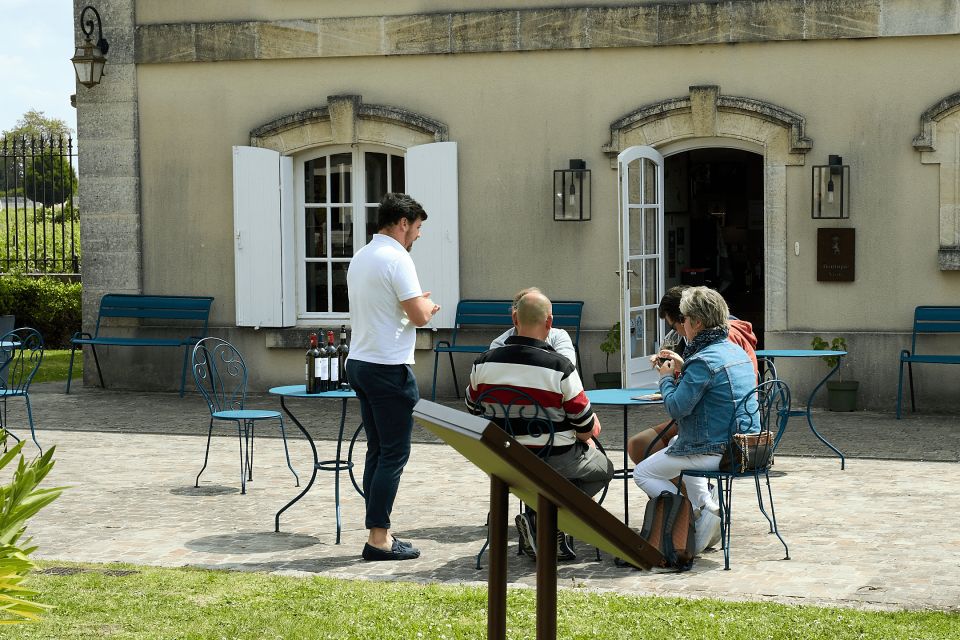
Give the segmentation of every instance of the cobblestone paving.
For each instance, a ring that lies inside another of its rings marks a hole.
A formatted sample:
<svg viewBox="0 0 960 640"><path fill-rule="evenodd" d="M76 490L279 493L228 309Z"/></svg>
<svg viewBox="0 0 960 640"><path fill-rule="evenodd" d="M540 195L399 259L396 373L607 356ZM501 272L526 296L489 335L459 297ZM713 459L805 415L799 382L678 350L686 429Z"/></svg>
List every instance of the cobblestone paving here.
<svg viewBox="0 0 960 640"><path fill-rule="evenodd" d="M45 446L57 444L57 465L49 481L72 487L31 522L29 529L44 559L98 562L119 561L162 566L195 566L355 578L483 584L487 573L474 569L474 558L485 537L488 485L486 477L452 450L420 430L393 514L398 535L416 542L424 552L419 560L394 563L365 563L358 558L365 537L362 500L342 474L343 544L336 545L332 473L321 472L312 490L281 518L281 533L274 533L274 513L299 491L285 463L279 440L258 438L254 477L246 496L239 493L237 437L214 437L210 463L197 489L192 485L203 460L207 411L200 398L161 394L118 393L81 389L67 397L51 385L32 393L39 440ZM899 423L887 414L833 414L815 413L817 427L849 455L845 472L800 420L792 424L772 479L781 529L790 547L791 561L783 560L783 549L757 509L752 484L741 481L735 490L731 572L723 571L722 552L707 552L687 574L615 568L609 555L595 563L593 549L579 544L577 561L560 565L559 584L566 588L675 596L710 597L871 608L960 610L960 515L943 498L943 483L960 480L957 416L912 415ZM294 408L315 430L321 459L334 458L338 403L308 401ZM515 585L534 585L536 569L530 560L510 554L509 579ZM291 457L304 485L310 477L310 451L304 439L291 438ZM603 415L611 450L620 444L620 412ZM604 505L622 518L623 485L616 482ZM631 517L640 518L644 501L638 489L630 487ZM10 425L22 435L22 418L11 404ZM661 413L637 415L637 424L655 423ZM259 406L277 407L276 399L266 396L254 399ZM348 433L357 425L351 412Z"/></svg>

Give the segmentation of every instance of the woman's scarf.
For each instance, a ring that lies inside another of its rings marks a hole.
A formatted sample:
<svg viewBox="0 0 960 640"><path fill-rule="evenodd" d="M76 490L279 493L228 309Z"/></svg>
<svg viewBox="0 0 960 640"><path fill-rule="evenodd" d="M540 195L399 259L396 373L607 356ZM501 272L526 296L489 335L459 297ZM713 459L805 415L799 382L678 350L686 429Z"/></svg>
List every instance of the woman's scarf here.
<svg viewBox="0 0 960 640"><path fill-rule="evenodd" d="M703 330L696 335L692 341L688 342L683 354L684 361L688 359L707 346L724 341L728 339L729 329L726 325Z"/></svg>

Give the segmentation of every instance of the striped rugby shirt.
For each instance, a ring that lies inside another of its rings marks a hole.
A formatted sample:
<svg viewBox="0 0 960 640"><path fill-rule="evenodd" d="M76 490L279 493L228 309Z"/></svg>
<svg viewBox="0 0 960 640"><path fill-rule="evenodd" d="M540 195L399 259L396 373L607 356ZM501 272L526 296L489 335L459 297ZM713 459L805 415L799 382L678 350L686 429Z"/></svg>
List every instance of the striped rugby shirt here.
<svg viewBox="0 0 960 640"><path fill-rule="evenodd" d="M504 346L487 351L476 360L470 373L470 384L465 393L466 403L471 412L494 416L493 421L502 427L503 419L497 419L504 406L509 405L511 427L518 442L533 449L547 444L549 434L538 434L541 430L532 424L530 429L522 417L522 403L531 404L528 400L506 393L499 397L496 391L483 398L482 407L475 400L494 387L508 387L524 393L541 405L554 425L554 440L551 455L561 454L569 450L577 440L577 433L588 433L592 431L595 416L575 366L546 343L535 339L521 336L510 336Z"/></svg>

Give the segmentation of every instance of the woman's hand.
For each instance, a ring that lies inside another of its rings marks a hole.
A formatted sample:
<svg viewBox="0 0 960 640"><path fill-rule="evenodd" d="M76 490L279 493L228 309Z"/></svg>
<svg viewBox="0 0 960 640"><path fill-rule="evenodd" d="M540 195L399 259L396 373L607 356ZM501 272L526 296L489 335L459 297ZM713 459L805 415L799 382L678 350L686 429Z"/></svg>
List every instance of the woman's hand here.
<svg viewBox="0 0 960 640"><path fill-rule="evenodd" d="M681 371L684 363L683 358L674 352L669 350L661 350L656 357L660 364L656 367L661 377L668 375L675 375Z"/></svg>

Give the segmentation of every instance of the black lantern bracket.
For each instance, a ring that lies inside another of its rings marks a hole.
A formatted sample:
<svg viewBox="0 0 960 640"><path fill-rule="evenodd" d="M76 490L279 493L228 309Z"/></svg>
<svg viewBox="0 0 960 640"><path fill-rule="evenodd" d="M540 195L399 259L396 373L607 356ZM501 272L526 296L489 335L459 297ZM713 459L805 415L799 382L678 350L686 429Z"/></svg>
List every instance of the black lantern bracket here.
<svg viewBox="0 0 960 640"><path fill-rule="evenodd" d="M811 215L813 219L849 219L850 207L850 166L844 165L841 155L829 155L827 165L812 166L812 202Z"/></svg>
<svg viewBox="0 0 960 640"><path fill-rule="evenodd" d="M79 19L81 30L85 37L84 44L77 48L74 56L71 60L75 68L78 80L82 84L88 88L100 83L102 76L107 54L109 50L109 44L103 36L101 18L99 12L92 5L87 5L82 9ZM97 35L97 40L95 45L93 39L95 30Z"/></svg>
<svg viewBox="0 0 960 640"><path fill-rule="evenodd" d="M554 170L553 193L553 215L555 221L589 221L591 217L591 171L587 169L585 161L581 159L569 159L569 169L560 169Z"/></svg>

